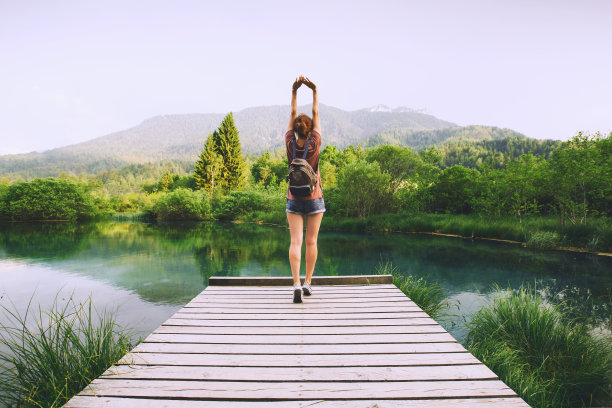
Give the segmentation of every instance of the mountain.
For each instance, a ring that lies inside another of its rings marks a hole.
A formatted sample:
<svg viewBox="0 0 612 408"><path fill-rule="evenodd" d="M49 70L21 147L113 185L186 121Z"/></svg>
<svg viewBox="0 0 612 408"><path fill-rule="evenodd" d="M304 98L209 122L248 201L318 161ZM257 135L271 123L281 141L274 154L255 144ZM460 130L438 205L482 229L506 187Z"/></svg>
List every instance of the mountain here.
<svg viewBox="0 0 612 408"><path fill-rule="evenodd" d="M206 138L220 123L225 114L182 114L157 116L146 120L137 126L81 143L43 152L0 156L0 176L19 177L26 179L37 177L56 176L63 172L78 174L83 172L94 173L131 164L168 160L195 161L203 147ZM368 138L384 132L411 132L446 128L456 125L430 115L404 108L392 109L384 107L370 108L353 111L346 111L326 105L320 105L324 144L333 144L341 148L362 142ZM258 154L282 146L284 133L287 127L290 110L289 106L250 107L234 114L244 153ZM297 110L310 114L310 106L303 106Z"/></svg>
<svg viewBox="0 0 612 408"><path fill-rule="evenodd" d="M383 144L389 144L410 147L415 150L420 150L434 145L438 145L443 143L489 141L510 138L527 138L523 134L507 129L495 127L474 125L462 127L458 126L448 127L436 129L415 131L414 130L398 128L394 129L386 129L367 139L362 143L364 147L371 147Z"/></svg>
<svg viewBox="0 0 612 408"><path fill-rule="evenodd" d="M0 177L7 177L12 180L20 178L28 180L37 177L57 176L64 172L70 174L97 173L130 165L172 160L182 165L195 162L208 135L218 126L225 114L200 114L163 115L151 118L134 127L84 142L43 152L0 156ZM506 138L526 138L513 130L482 126L461 127L427 114L403 107L392 109L384 105L353 111L346 111L326 105L320 105L324 145L331 144L340 148L358 144L368 147L385 143L411 147L416 150L443 143L498 140ZM244 153L258 154L281 147L289 116L290 106L269 106L248 108L234 114ZM310 106L302 106L298 111L309 113Z"/></svg>

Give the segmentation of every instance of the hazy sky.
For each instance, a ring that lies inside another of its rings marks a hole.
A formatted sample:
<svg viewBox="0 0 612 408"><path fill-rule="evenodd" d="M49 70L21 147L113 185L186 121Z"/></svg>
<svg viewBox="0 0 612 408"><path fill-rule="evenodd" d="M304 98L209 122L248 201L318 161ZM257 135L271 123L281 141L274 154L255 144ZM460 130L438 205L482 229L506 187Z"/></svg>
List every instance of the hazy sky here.
<svg viewBox="0 0 612 408"><path fill-rule="evenodd" d="M79 142L137 125L149 117L160 114L201 113L238 111L250 106L289 104L291 83L298 74L308 75L319 87L321 103L351 110L382 104L426 110L437 117L463 125L478 124L511 128L534 138L568 139L579 130L612 131L612 1L519 1L459 1L243 1L120 1L0 0L0 154L37 151ZM310 103L310 93L302 92L299 103Z"/></svg>

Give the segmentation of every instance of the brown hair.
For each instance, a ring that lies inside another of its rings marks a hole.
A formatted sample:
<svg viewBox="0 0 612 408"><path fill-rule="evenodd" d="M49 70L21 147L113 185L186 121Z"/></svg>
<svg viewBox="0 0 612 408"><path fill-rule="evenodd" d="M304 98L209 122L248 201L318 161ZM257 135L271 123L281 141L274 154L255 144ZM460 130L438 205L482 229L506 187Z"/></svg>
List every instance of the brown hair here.
<svg viewBox="0 0 612 408"><path fill-rule="evenodd" d="M304 114L300 114L293 122L293 130L297 137L302 139L310 137L311 132L313 129L313 124L312 119L308 116Z"/></svg>

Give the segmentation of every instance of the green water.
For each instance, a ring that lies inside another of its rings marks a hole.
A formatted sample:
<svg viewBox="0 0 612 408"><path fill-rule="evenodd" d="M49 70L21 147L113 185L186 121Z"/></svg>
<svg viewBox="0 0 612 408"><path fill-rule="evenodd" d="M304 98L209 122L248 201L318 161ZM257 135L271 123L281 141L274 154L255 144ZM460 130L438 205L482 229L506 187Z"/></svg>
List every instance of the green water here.
<svg viewBox="0 0 612 408"><path fill-rule="evenodd" d="M86 224L59 223L29 224L20 223L0 226L0 305L25 311L29 302L44 309L50 305L58 293L60 301L72 296L79 301L91 296L97 308L117 311L119 323L142 335L148 334L207 286L209 276L291 276L287 257L289 234L286 228L230 223L180 223L158 224L101 222ZM513 245L417 235L389 234L347 234L322 232L319 238L319 258L315 274L324 275L372 274L379 262L392 261L403 273L424 276L442 284L451 306L449 313L441 322L451 333L461 340L465 334L464 322L492 296L492 285L517 288L524 283L545 290L550 299L562 299L575 317L610 329L610 294L612 286L612 258L557 251L541 252L529 250Z"/></svg>

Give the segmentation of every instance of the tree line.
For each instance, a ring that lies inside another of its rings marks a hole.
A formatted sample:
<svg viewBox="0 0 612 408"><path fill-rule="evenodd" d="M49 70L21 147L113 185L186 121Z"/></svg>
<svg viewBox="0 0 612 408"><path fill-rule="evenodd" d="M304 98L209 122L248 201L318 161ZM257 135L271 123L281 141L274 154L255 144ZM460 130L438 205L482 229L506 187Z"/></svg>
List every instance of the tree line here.
<svg viewBox="0 0 612 408"><path fill-rule="evenodd" d="M586 224L591 217L608 217L612 207L612 135L579 133L566 143L516 138L476 142L459 141L451 144L414 151L407 147L384 145L368 148L350 146L341 150L330 144L320 151L320 168L324 194L329 215L364 218L377 214L400 213L411 215L429 213L516 217L519 222L527 215L554 215L559 217L560 224ZM215 131L208 136L196 163L173 162L164 164L135 165L80 178L65 175L55 179L39 179L29 183L0 183L0 216L4 219L47 219L60 216L58 210L49 211L35 210L37 202L49 201L44 197L56 195L56 201L70 182L76 186L72 197L85 194L85 206L66 200L64 207L80 208L81 213L95 214L94 208L100 213L151 210L164 195L177 190L201 191L215 197L231 197L233 193L254 191L282 199L286 190L287 160L283 149L245 158L232 114L228 114ZM138 184L139 191L121 189L122 181L127 186ZM70 211L68 218L87 218ZM184 200L195 199L187 193L182 193Z"/></svg>

